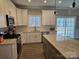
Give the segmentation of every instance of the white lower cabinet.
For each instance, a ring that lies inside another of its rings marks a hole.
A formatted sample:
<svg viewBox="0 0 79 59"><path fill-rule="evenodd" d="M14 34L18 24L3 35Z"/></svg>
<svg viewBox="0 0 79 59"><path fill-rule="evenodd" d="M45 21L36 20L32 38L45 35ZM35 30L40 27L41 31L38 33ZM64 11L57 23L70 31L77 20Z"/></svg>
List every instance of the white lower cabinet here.
<svg viewBox="0 0 79 59"><path fill-rule="evenodd" d="M32 43L41 42L41 33L39 32L29 32L31 33L27 33L27 40L26 38L27 42L28 43Z"/></svg>
<svg viewBox="0 0 79 59"><path fill-rule="evenodd" d="M25 32L27 33L22 33L22 42L25 43L36 43L41 42L41 32Z"/></svg>
<svg viewBox="0 0 79 59"><path fill-rule="evenodd" d="M11 45L1 45L0 48L0 59L17 59L17 48L15 44L13 45L9 44Z"/></svg>

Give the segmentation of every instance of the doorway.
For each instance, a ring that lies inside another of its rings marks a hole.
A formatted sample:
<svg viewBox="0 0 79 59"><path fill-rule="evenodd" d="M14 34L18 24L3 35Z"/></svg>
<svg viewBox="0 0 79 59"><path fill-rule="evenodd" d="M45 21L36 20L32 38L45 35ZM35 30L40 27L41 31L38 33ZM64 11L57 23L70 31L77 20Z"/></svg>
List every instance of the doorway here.
<svg viewBox="0 0 79 59"><path fill-rule="evenodd" d="M56 22L56 26L57 34L56 32L57 38L74 38L75 34L75 22L76 18L75 17L63 16L59 16L55 19L58 20Z"/></svg>

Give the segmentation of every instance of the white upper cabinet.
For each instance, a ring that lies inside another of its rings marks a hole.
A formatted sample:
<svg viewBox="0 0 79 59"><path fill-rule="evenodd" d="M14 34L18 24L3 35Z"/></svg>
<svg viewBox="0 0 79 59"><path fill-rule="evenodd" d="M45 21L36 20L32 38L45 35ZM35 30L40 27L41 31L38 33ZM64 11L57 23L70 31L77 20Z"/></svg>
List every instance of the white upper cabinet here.
<svg viewBox="0 0 79 59"><path fill-rule="evenodd" d="M9 0L7 1L8 5L6 11L9 13L7 14L15 18L14 19L15 24L13 25L17 25L16 20L17 20L16 17L16 8L14 4Z"/></svg>
<svg viewBox="0 0 79 59"><path fill-rule="evenodd" d="M28 14L27 16L27 10L25 9L20 9L18 7L16 11L18 12L16 12L17 16L17 25L20 25L18 26L23 25L27 25L27 18Z"/></svg>
<svg viewBox="0 0 79 59"><path fill-rule="evenodd" d="M23 25L27 25L27 18L28 20L27 16L28 18L28 13L26 12L29 12L25 9L22 9L22 19Z"/></svg>
<svg viewBox="0 0 79 59"><path fill-rule="evenodd" d="M17 18L16 17L17 21L17 25L22 25L22 13L21 9L17 8L16 10Z"/></svg>
<svg viewBox="0 0 79 59"><path fill-rule="evenodd" d="M6 22L6 16L4 15L0 15L0 28L2 28L7 27Z"/></svg>
<svg viewBox="0 0 79 59"><path fill-rule="evenodd" d="M54 11L52 10L42 10L42 25L55 25L55 18Z"/></svg>
<svg viewBox="0 0 79 59"><path fill-rule="evenodd" d="M0 14L4 15L8 14L7 15L14 17L14 20L15 24L14 25L18 24L16 22L16 9L15 5L10 1L12 0L0 0Z"/></svg>

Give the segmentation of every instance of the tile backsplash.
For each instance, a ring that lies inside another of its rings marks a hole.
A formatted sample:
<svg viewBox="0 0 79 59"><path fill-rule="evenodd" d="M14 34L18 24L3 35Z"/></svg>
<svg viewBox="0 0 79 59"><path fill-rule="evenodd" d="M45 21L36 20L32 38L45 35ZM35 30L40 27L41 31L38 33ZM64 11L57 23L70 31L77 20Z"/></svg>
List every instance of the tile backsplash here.
<svg viewBox="0 0 79 59"><path fill-rule="evenodd" d="M34 26L33 28L30 28L26 26L17 26L16 28L17 32L21 32L27 30L27 29L32 30L34 30ZM44 25L46 26L37 27L36 30L41 30L41 29L45 30L49 30L51 27L54 28L55 28L55 26L49 25Z"/></svg>

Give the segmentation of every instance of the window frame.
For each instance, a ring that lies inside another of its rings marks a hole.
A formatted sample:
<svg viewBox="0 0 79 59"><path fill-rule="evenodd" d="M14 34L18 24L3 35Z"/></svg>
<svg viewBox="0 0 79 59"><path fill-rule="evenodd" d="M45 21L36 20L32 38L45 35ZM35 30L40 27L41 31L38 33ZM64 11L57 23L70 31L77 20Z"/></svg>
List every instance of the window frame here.
<svg viewBox="0 0 79 59"><path fill-rule="evenodd" d="M34 28L34 27L38 28L41 27L42 22L41 19L42 21L41 17L42 19L41 15L28 15L28 27L30 28ZM31 16L39 16L40 18L40 26L29 26L29 17Z"/></svg>

